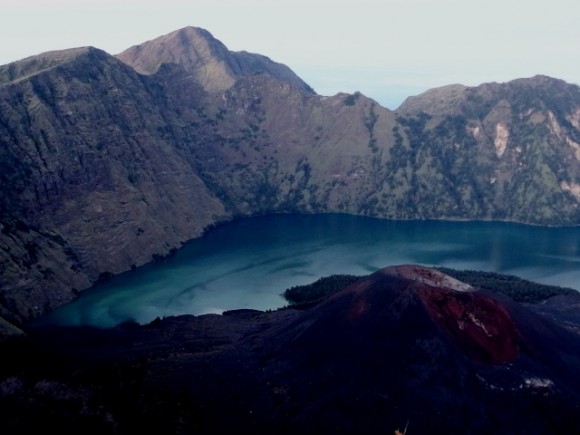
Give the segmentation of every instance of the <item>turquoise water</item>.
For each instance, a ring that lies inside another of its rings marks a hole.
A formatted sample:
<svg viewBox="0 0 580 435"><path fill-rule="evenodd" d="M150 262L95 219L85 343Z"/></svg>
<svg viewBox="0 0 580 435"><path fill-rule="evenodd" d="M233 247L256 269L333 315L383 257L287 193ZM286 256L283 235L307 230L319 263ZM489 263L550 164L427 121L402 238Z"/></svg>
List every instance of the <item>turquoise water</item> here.
<svg viewBox="0 0 580 435"><path fill-rule="evenodd" d="M493 222L389 221L362 217L329 214L325 215L277 215L253 218L230 223L213 230L204 237L188 243L172 257L160 263L149 265L113 278L82 293L78 300L51 313L41 322L68 325L112 326L130 319L144 324L157 317L184 314L220 313L225 310L241 308L274 309L287 304L280 294L288 287L312 282L320 277L338 273L364 275L389 265L411 263L507 273L535 281L580 289L580 228L552 228Z"/></svg>

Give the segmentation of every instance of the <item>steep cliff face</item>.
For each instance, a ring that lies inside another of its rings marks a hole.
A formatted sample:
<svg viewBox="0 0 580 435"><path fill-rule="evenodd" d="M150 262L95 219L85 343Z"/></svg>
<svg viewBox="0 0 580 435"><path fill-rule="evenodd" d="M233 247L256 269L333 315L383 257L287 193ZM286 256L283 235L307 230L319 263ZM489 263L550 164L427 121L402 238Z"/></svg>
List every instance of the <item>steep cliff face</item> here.
<svg viewBox="0 0 580 435"><path fill-rule="evenodd" d="M397 112L407 136L416 162L421 162L422 170L415 171L416 175L426 174L429 194L446 201L445 197L453 199L449 204L456 217L509 220L538 224L577 225L580 219L580 87L544 76L537 76L532 78L515 80L504 84L491 83L472 88L452 86L430 91L417 97L409 98Z"/></svg>
<svg viewBox="0 0 580 435"><path fill-rule="evenodd" d="M394 114L362 95L338 95L330 98L303 93L291 85L263 76L254 76L239 81L225 93L219 107L226 115L244 121L237 131L225 128L220 130L223 140L223 154L227 163L217 182L233 207L249 214L254 210L292 212L342 212L361 213L368 196L374 192L381 180L376 178L388 156L388 149L393 142L391 130L395 122Z"/></svg>
<svg viewBox="0 0 580 435"><path fill-rule="evenodd" d="M246 124L239 133L219 129L236 151L232 154L234 170L225 172L219 179L235 205L248 202L250 211L261 201L254 196L261 191L270 201L265 208L277 210L348 212L386 218L415 219L494 219L553 225L574 225L580 222L580 132L579 128L580 92L579 87L549 78L524 79L501 85L490 84L475 88L450 86L409 101L398 112L392 112L360 94L325 97L305 94L293 87L264 76L243 78L226 92L220 104L223 113L233 114Z"/></svg>
<svg viewBox="0 0 580 435"><path fill-rule="evenodd" d="M175 113L178 108L169 108L161 87L102 51L86 48L69 53L51 67L28 72L26 78L9 82L0 87L0 133L2 140L0 167L0 182L5 190L0 200L2 261L3 267L2 282L3 306L15 306L18 321L41 313L74 297L73 292L87 287L103 274L120 272L152 260L152 255L165 255L185 241L200 235L204 228L228 216L221 203L205 185L180 151L180 122ZM37 302L30 304L26 295Z"/></svg>
<svg viewBox="0 0 580 435"><path fill-rule="evenodd" d="M204 228L233 217L275 212L343 212L387 218L418 219L499 219L541 224L580 224L580 88L543 76L501 84L488 84L473 88L453 85L409 99L396 113L360 94L320 97L288 68L260 55L231 52L203 29L186 28L131 48L115 57L89 47L47 53L0 67L0 262L3 272L0 277L1 316L18 324L68 301L103 275L119 273L171 252L185 241L200 235Z"/></svg>

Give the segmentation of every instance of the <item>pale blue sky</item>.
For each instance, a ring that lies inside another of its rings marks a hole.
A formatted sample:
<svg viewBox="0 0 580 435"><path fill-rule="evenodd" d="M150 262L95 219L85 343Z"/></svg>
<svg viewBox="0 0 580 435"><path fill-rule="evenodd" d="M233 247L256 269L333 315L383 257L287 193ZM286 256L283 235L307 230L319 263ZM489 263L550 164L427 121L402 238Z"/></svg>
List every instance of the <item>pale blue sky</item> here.
<svg viewBox="0 0 580 435"><path fill-rule="evenodd" d="M473 85L491 81L502 82L517 78L545 74L574 83L580 83L580 3L575 0L528 1L514 0L333 0L252 0L244 1L222 0L2 0L0 12L0 65L46 51L90 45L115 54L129 47L189 25L205 28L230 49L260 53L291 68L322 95L359 91L393 109L407 96L416 94L433 87L454 83Z"/></svg>

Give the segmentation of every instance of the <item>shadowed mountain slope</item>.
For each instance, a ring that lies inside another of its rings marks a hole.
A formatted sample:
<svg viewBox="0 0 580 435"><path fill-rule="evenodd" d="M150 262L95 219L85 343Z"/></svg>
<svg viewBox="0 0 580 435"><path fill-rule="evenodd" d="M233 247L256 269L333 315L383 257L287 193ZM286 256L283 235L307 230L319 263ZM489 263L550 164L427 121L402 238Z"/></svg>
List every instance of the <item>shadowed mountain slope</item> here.
<svg viewBox="0 0 580 435"><path fill-rule="evenodd" d="M288 402L274 412L281 420L292 416L286 424L298 431L309 422L317 422L317 429L348 433L379 432L385 428L401 427L409 420L417 433L452 431L476 433L523 433L527 430L538 433L570 429L574 424L573 411L578 405L580 355L577 347L580 343L577 335L505 299L475 291L459 291L446 285L438 272L417 266L388 267L349 287L326 302L278 329L264 341L266 360L265 376L271 384L283 389ZM297 410L292 401L305 403Z"/></svg>
<svg viewBox="0 0 580 435"><path fill-rule="evenodd" d="M34 429L37 425L82 431L91 425L101 428L101 433L133 433L144 428L183 433L223 433L229 431L250 431L260 433L391 433L408 425L409 433L576 433L580 428L577 415L580 404L580 336L554 319L548 319L508 299L483 293L429 268L409 265L385 268L349 286L316 307L306 311L282 310L268 314L244 309L219 315L187 316L158 320L147 326L126 325L110 330L63 328L34 331L17 352L8 352L0 383L0 411L16 427ZM43 366L34 368L31 356L43 356Z"/></svg>
<svg viewBox="0 0 580 435"><path fill-rule="evenodd" d="M0 149L0 180L3 190L0 200L0 240L2 313L18 323L72 299L75 293L87 287L104 273L117 273L152 260L152 254L163 255L183 242L201 234L203 229L225 215L223 206L208 189L176 145L175 131L180 123L174 111L166 106L166 98L160 86L104 52L92 48L69 51L60 63L0 87L0 126L2 141Z"/></svg>

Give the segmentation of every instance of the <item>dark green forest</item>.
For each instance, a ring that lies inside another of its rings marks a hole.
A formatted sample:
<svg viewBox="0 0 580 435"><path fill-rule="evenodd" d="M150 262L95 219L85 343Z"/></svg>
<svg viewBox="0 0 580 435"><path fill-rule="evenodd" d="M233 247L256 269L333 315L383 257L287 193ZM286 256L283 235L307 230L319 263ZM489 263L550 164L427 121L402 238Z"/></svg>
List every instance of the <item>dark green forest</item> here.
<svg viewBox="0 0 580 435"><path fill-rule="evenodd" d="M542 284L520 278L516 276L497 273L473 270L458 270L441 267L436 267L439 271L481 290L505 295L518 302L527 303L539 303L555 296L573 294L578 292L574 289L551 285ZM298 309L306 309L318 304L327 298L366 276L348 275L337 274L321 278L310 284L294 286L285 290L283 296L289 303L290 307Z"/></svg>

